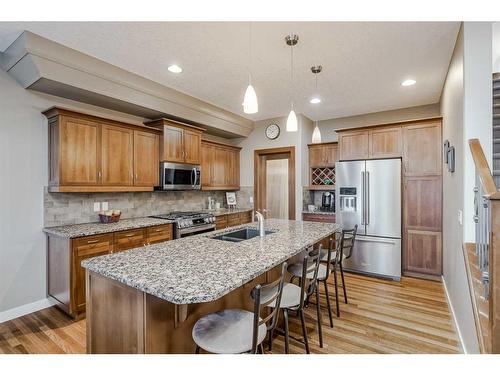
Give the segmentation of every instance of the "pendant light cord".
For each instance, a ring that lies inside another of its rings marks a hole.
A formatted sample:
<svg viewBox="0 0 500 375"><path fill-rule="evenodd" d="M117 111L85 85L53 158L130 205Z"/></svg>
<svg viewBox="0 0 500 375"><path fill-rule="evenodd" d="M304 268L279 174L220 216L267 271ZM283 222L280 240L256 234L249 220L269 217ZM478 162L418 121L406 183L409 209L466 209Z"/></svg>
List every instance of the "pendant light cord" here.
<svg viewBox="0 0 500 375"><path fill-rule="evenodd" d="M251 75L252 57L252 50L251 46L252 42L252 22L249 22L249 29L248 42L249 40L248 49L248 54L249 58L248 69L249 80L249 84L251 84Z"/></svg>
<svg viewBox="0 0 500 375"><path fill-rule="evenodd" d="M293 49L293 43L291 46L291 107L293 111L294 105L294 76L293 72L294 68Z"/></svg>

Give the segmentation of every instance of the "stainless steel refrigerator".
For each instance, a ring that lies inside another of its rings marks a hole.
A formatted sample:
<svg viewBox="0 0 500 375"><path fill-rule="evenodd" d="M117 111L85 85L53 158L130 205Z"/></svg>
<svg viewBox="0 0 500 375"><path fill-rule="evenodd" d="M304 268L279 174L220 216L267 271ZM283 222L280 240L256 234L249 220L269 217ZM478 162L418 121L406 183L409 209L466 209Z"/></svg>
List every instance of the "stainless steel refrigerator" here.
<svg viewBox="0 0 500 375"><path fill-rule="evenodd" d="M358 232L352 256L343 263L344 269L364 273L396 279L401 279L401 246L402 242L401 217L401 159L382 159L378 160L344 161L336 162L336 220L345 230L358 225Z"/></svg>

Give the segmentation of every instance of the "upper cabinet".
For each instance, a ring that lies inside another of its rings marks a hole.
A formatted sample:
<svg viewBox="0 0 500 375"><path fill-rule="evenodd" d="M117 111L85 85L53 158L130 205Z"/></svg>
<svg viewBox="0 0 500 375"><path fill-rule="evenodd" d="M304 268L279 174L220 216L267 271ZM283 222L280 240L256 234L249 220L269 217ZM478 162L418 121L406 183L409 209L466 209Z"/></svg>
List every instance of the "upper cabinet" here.
<svg viewBox="0 0 500 375"><path fill-rule="evenodd" d="M340 160L346 160L367 159L369 155L368 149L369 151L368 131L364 130L350 130L352 131L339 132L339 138Z"/></svg>
<svg viewBox="0 0 500 375"><path fill-rule="evenodd" d="M432 121L434 122L419 123L408 125L403 128L404 168L404 172L406 176L416 176L441 175L441 121Z"/></svg>
<svg viewBox="0 0 500 375"><path fill-rule="evenodd" d="M401 126L392 126L390 127L378 127L369 129L353 130L343 130L339 131L340 159L345 160L372 159L380 158L401 157L402 151Z"/></svg>
<svg viewBox="0 0 500 375"><path fill-rule="evenodd" d="M158 180L159 132L153 129L148 129L143 126L132 125L56 108L52 108L44 113L49 120L49 191L56 192L93 192L116 191L152 191Z"/></svg>
<svg viewBox="0 0 500 375"><path fill-rule="evenodd" d="M160 161L169 162L197 164L201 164L201 135L205 129L167 119L160 119L154 121L146 122L145 125L160 129L163 133L163 138L160 147Z"/></svg>
<svg viewBox="0 0 500 375"><path fill-rule="evenodd" d="M236 190L240 188L240 152L241 148L227 145L210 141L203 140L201 144L201 186L202 190Z"/></svg>
<svg viewBox="0 0 500 375"><path fill-rule="evenodd" d="M338 146L337 142L332 142L328 143L309 144L309 164L311 168L315 168L334 167L337 160L338 162Z"/></svg>

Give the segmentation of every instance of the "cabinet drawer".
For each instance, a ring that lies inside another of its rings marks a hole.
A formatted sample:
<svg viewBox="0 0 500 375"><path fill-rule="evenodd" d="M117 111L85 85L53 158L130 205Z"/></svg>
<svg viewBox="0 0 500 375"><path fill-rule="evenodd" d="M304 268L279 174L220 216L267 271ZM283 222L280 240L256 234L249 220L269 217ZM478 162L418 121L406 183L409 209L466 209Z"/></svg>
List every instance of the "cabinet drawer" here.
<svg viewBox="0 0 500 375"><path fill-rule="evenodd" d="M216 230L221 229L223 229L227 227L227 215L223 215L221 216L217 216L216 219Z"/></svg>
<svg viewBox="0 0 500 375"><path fill-rule="evenodd" d="M229 227L239 225L241 224L240 216L237 212L236 214L228 214L227 217L227 226Z"/></svg>
<svg viewBox="0 0 500 375"><path fill-rule="evenodd" d="M306 221L320 222L335 223L335 215L330 215L314 214L310 214L304 213L303 216L303 220Z"/></svg>
<svg viewBox="0 0 500 375"><path fill-rule="evenodd" d="M164 225L161 225L147 228L147 243L152 244L167 241L172 239L172 224L168 224Z"/></svg>
<svg viewBox="0 0 500 375"><path fill-rule="evenodd" d="M116 252L122 251L142 246L145 244L145 229L141 228L142 229L137 229L118 232L114 234L114 246L113 251Z"/></svg>
<svg viewBox="0 0 500 375"><path fill-rule="evenodd" d="M107 251L111 252L113 245L113 234L102 234L104 235L99 235L77 238L73 240L73 246L76 256L82 257L86 257L96 253L100 254Z"/></svg>
<svg viewBox="0 0 500 375"><path fill-rule="evenodd" d="M246 212L240 213L240 220L241 224L244 224L252 222L252 211L250 211Z"/></svg>

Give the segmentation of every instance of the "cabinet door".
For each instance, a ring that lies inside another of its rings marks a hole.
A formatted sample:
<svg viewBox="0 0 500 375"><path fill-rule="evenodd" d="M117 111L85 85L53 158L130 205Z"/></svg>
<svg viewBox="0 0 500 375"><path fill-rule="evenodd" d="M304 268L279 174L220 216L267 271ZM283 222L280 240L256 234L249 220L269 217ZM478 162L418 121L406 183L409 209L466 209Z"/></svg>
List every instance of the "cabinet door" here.
<svg viewBox="0 0 500 375"><path fill-rule="evenodd" d="M212 180L211 185L214 187L219 187L226 186L227 161L226 154L227 156L226 149L219 147L214 147L214 155L212 173Z"/></svg>
<svg viewBox="0 0 500 375"><path fill-rule="evenodd" d="M60 158L59 162L60 174L60 185L92 185L94 186L99 184L98 172L99 162L99 123L71 117L63 116L60 125Z"/></svg>
<svg viewBox="0 0 500 375"><path fill-rule="evenodd" d="M216 230L223 229L227 227L227 215L216 216Z"/></svg>
<svg viewBox="0 0 500 375"><path fill-rule="evenodd" d="M117 186L133 186L133 130L109 125L102 125L102 137L101 155L102 185Z"/></svg>
<svg viewBox="0 0 500 375"><path fill-rule="evenodd" d="M401 127L395 127L393 128L374 129L369 131L369 158L379 158L400 157L402 153L402 144Z"/></svg>
<svg viewBox="0 0 500 375"><path fill-rule="evenodd" d="M325 166L329 167L333 167L338 160L339 155L338 150L338 145L336 144L328 144L323 146L323 153L325 162Z"/></svg>
<svg viewBox="0 0 500 375"><path fill-rule="evenodd" d="M354 131L344 132L340 133L339 137L340 157L341 160L348 160L367 159L369 152L368 148L369 144L368 139L368 131L363 130L361 131Z"/></svg>
<svg viewBox="0 0 500 375"><path fill-rule="evenodd" d="M201 146L201 133L185 129L184 132L184 143L185 163L200 164Z"/></svg>
<svg viewBox="0 0 500 375"><path fill-rule="evenodd" d="M146 242L149 244L153 244L168 241L172 239L172 224L163 225L148 227L146 231L147 237Z"/></svg>
<svg viewBox="0 0 500 375"><path fill-rule="evenodd" d="M162 161L175 162L184 162L184 144L183 140L184 134L184 129L167 125L163 127L164 134L163 137L163 151L161 157Z"/></svg>
<svg viewBox="0 0 500 375"><path fill-rule="evenodd" d="M239 188L239 154L237 151L228 149L226 152L226 166L227 170L226 175L227 180L226 185L229 187Z"/></svg>
<svg viewBox="0 0 500 375"><path fill-rule="evenodd" d="M81 266L81 262L85 259L110 253L112 249L113 239L113 234L106 234L73 239L73 260L72 271L73 299L76 312L80 312L85 310L86 296L85 283L85 269Z"/></svg>
<svg viewBox="0 0 500 375"><path fill-rule="evenodd" d="M440 122L432 122L405 126L403 129L403 150L404 172L407 176L441 175L441 127Z"/></svg>
<svg viewBox="0 0 500 375"><path fill-rule="evenodd" d="M441 236L441 232L412 230L410 229L406 231L406 250L404 256L404 265L405 271L434 275L441 275L442 271L442 259Z"/></svg>
<svg viewBox="0 0 500 375"><path fill-rule="evenodd" d="M324 167L325 165L325 157L324 146L322 145L315 145L309 147L309 164L311 168L320 167Z"/></svg>
<svg viewBox="0 0 500 375"><path fill-rule="evenodd" d="M134 131L134 186L158 186L159 170L159 136L156 134L140 131Z"/></svg>
<svg viewBox="0 0 500 375"><path fill-rule="evenodd" d="M201 148L201 181L202 189L205 188L211 187L213 178L212 173L213 169L214 157L214 151L215 153L214 147L208 144L202 143Z"/></svg>
<svg viewBox="0 0 500 375"><path fill-rule="evenodd" d="M429 177L406 177L404 183L404 224L407 229L412 229L442 231L442 180L441 176L431 176Z"/></svg>
<svg viewBox="0 0 500 375"><path fill-rule="evenodd" d="M227 217L227 226L230 227L234 226L242 224L241 223L241 219L239 214L237 213L233 214L228 214Z"/></svg>

